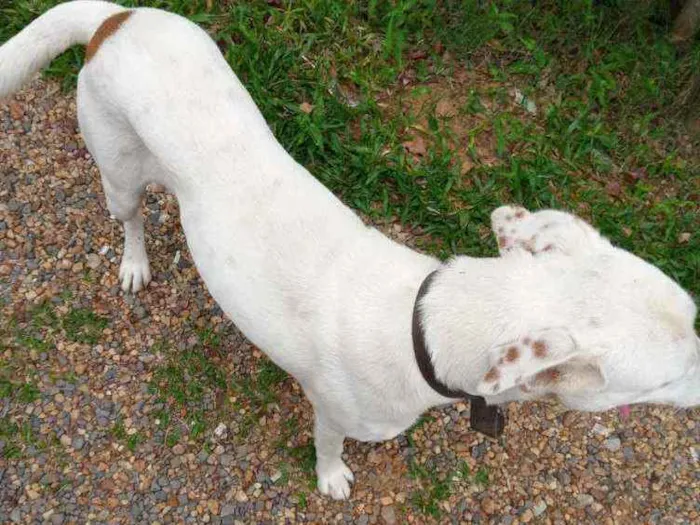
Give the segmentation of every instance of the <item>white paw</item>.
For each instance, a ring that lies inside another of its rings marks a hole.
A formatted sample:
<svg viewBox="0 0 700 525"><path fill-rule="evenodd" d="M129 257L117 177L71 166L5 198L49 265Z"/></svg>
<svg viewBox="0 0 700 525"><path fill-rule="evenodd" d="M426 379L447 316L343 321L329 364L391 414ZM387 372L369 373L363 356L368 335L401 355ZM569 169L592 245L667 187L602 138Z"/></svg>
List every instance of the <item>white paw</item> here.
<svg viewBox="0 0 700 525"><path fill-rule="evenodd" d="M353 482L354 478L351 470L347 467L343 461L339 460L329 467L317 468L318 483L318 487L321 493L325 495L330 495L333 499L340 500L348 499L351 490L349 484Z"/></svg>
<svg viewBox="0 0 700 525"><path fill-rule="evenodd" d="M151 274L148 259L144 257L139 259L125 258L123 259L120 266L119 277L121 283L121 287L124 292L128 292L135 293L147 286L151 279Z"/></svg>

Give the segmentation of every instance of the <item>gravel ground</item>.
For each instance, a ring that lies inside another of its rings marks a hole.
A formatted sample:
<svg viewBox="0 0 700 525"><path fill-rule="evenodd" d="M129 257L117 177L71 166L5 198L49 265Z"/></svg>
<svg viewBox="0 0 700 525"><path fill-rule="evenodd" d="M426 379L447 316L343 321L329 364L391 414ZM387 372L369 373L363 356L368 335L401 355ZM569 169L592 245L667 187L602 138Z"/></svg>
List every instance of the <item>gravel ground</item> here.
<svg viewBox="0 0 700 525"><path fill-rule="evenodd" d="M55 82L39 80L0 108L0 387L0 523L267 523L320 522L385 523L700 523L700 410L675 411L669 408L635 407L626 421L615 413L575 414L547 404L510 405L507 434L497 443L470 432L466 404L431 411L416 429L382 444L346 443L346 457L357 479L350 501L333 503L313 490L310 406L293 380L282 375L222 315L194 270L177 217L177 206L172 196L152 190L146 198L148 245L155 277L146 293L126 298L117 288L122 229L107 214L97 171L78 134L73 93L64 96ZM407 235L395 224L390 232L404 241Z"/></svg>

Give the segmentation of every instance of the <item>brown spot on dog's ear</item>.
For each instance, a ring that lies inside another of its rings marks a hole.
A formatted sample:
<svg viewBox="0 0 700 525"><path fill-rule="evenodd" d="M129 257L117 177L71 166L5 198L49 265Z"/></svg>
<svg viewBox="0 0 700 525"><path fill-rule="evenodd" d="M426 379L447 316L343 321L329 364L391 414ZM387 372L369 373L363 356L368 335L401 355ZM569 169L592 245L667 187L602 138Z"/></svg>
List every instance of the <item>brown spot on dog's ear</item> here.
<svg viewBox="0 0 700 525"><path fill-rule="evenodd" d="M533 235L529 240L525 241L522 245L525 250L534 255L536 252L535 248L536 240L537 235Z"/></svg>
<svg viewBox="0 0 700 525"><path fill-rule="evenodd" d="M554 245L552 244L547 244L542 250L542 251L547 252L551 251L554 249Z"/></svg>
<svg viewBox="0 0 700 525"><path fill-rule="evenodd" d="M520 219L524 217L525 215L525 210L521 209L517 209L519 210L515 213L515 218Z"/></svg>
<svg viewBox="0 0 700 525"><path fill-rule="evenodd" d="M86 51L86 62L89 62L97 52L104 41L116 32L132 13L132 11L123 11L109 17L101 24L92 37L87 46Z"/></svg>
<svg viewBox="0 0 700 525"><path fill-rule="evenodd" d="M512 346L510 347L509 347L506 353L505 360L506 362L511 363L518 359L519 355L519 351L517 347L516 346Z"/></svg>
<svg viewBox="0 0 700 525"><path fill-rule="evenodd" d="M526 336L523 340L523 342L524 344L529 346L531 343L531 338L527 337Z"/></svg>
<svg viewBox="0 0 700 525"><path fill-rule="evenodd" d="M547 355L548 351L547 346L545 342L541 340L536 340L532 346L534 355L539 358L543 358Z"/></svg>
<svg viewBox="0 0 700 525"><path fill-rule="evenodd" d="M497 380L500 376L500 372L497 368L493 367L489 369L489 370L484 377L484 381L489 382L493 382Z"/></svg>

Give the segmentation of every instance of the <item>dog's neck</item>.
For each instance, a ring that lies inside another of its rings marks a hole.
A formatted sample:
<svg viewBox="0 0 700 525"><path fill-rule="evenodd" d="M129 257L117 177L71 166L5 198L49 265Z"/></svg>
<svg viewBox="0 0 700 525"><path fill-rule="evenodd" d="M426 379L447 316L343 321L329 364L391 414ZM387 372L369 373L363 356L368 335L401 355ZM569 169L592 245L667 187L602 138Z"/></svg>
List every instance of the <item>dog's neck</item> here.
<svg viewBox="0 0 700 525"><path fill-rule="evenodd" d="M530 265L517 258L480 258L458 257L444 265L432 280L430 288L421 302L421 320L427 345L437 378L451 389L475 393L477 384L489 368L488 351L496 342L518 337L524 326L533 326L541 314L538 299L556 293L556 287L537 265ZM558 325L570 325L566 306L555 312L547 311L548 322ZM495 398L486 400L493 402L501 401Z"/></svg>

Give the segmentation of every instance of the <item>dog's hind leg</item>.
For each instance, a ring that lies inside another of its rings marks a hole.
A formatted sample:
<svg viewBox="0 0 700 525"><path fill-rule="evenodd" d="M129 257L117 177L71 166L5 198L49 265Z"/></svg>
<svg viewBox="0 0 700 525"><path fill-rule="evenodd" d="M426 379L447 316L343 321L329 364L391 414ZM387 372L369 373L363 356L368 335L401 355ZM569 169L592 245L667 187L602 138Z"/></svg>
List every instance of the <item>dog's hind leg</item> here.
<svg viewBox="0 0 700 525"><path fill-rule="evenodd" d="M98 166L105 195L107 207L111 215L122 222L124 227L124 249L119 274L122 289L126 292L137 292L148 284L151 278L150 268L145 246L144 224L140 208L145 187L149 180L149 169L155 169L157 163L140 139L126 121L114 116L100 104L85 86L84 82L78 81L78 116L81 130L87 146Z"/></svg>

